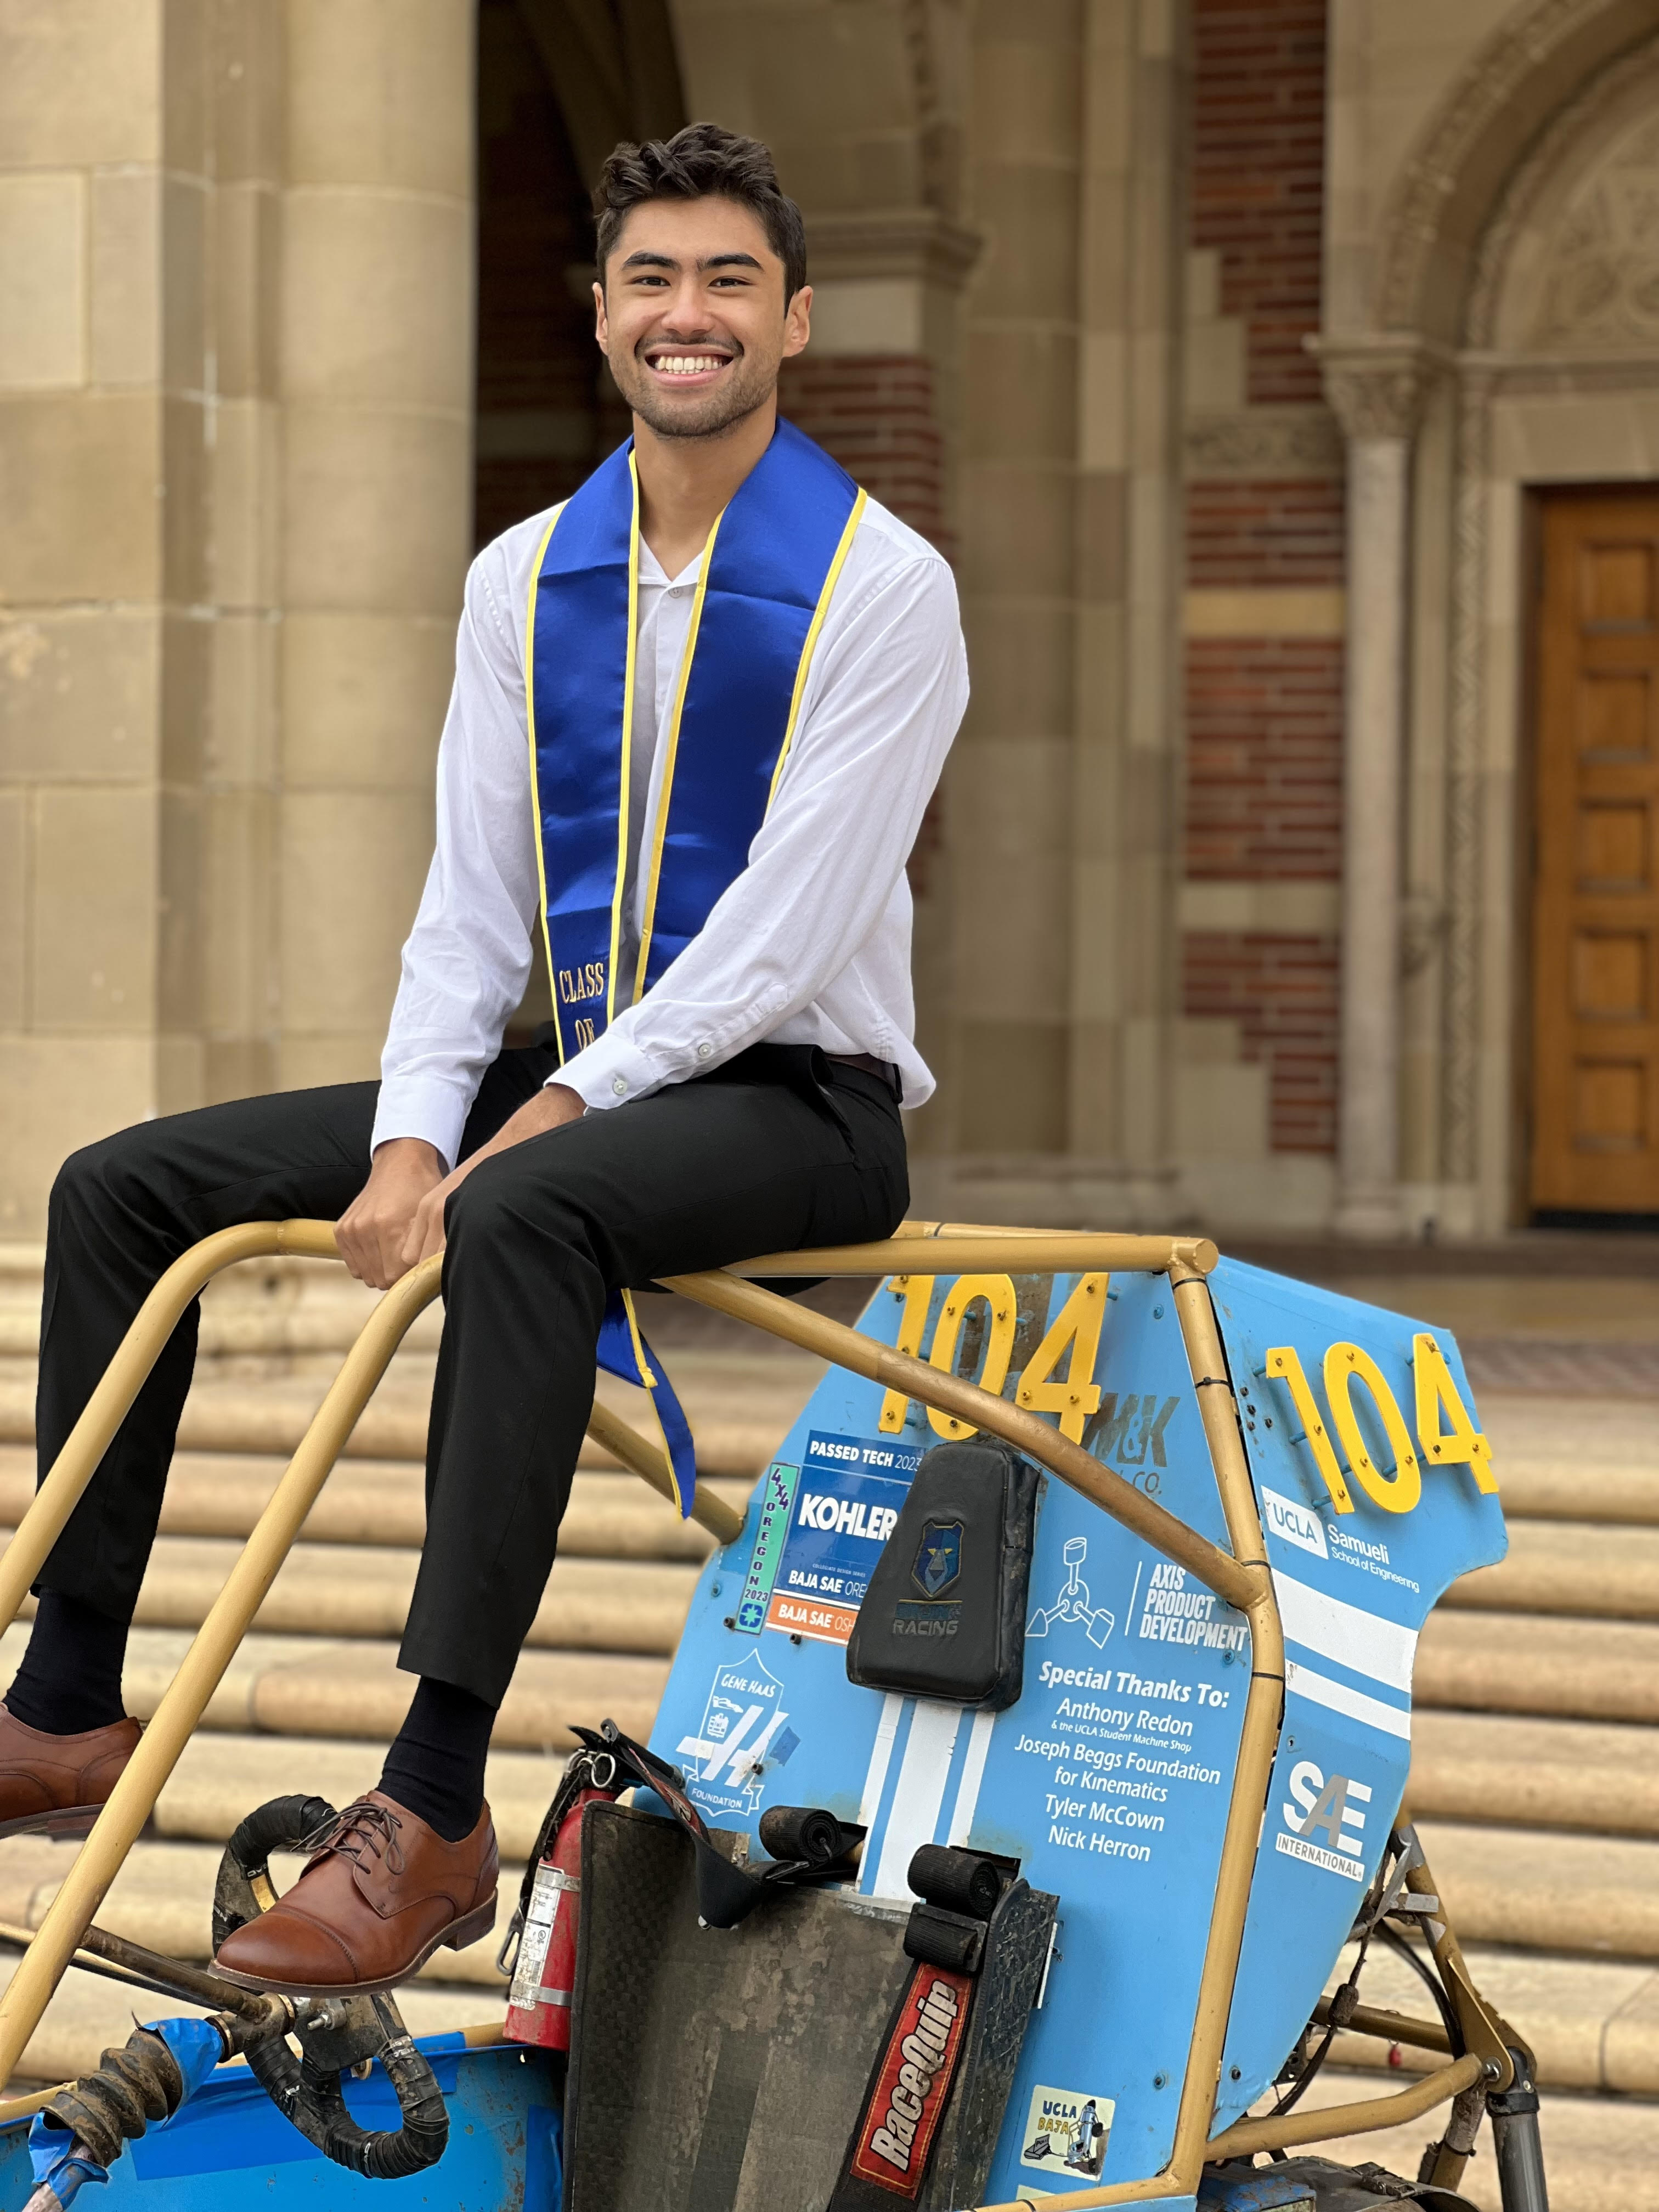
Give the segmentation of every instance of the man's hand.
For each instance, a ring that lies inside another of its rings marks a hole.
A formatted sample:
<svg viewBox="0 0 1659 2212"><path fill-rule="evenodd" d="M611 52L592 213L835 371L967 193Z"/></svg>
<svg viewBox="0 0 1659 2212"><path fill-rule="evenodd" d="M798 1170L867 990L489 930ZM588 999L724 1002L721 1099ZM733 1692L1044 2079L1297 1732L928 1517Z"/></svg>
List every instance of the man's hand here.
<svg viewBox="0 0 1659 2212"><path fill-rule="evenodd" d="M401 1249L399 1273L445 1249L444 1213L448 1197L483 1161L540 1133L580 1119L587 1109L579 1094L560 1084L547 1085L509 1118L495 1137L421 1196Z"/></svg>
<svg viewBox="0 0 1659 2212"><path fill-rule="evenodd" d="M336 1224L337 1248L350 1273L360 1280L382 1291L397 1280L410 1264L400 1255L422 1201L442 1182L445 1171L442 1158L433 1146L420 1139L399 1138L381 1144L374 1152L368 1183Z"/></svg>

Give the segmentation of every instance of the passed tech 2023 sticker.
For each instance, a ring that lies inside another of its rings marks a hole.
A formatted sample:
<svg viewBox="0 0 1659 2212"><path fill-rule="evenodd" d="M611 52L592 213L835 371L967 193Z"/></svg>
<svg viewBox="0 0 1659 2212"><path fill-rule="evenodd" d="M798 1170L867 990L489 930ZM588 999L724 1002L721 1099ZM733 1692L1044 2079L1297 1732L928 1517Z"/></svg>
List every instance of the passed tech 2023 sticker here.
<svg viewBox="0 0 1659 2212"><path fill-rule="evenodd" d="M897 1437L860 1438L813 1431L798 1468L775 1462L764 1479L760 1530L735 1620L743 1633L764 1628L845 1646L881 1551L895 1526L921 1455L921 1448Z"/></svg>

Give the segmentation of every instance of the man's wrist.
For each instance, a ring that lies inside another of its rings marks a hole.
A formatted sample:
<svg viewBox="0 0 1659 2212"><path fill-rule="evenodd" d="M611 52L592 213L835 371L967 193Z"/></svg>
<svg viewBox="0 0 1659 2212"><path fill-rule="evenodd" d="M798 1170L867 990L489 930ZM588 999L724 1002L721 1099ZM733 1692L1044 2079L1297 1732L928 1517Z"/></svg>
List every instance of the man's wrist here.
<svg viewBox="0 0 1659 2212"><path fill-rule="evenodd" d="M380 1170L383 1166L389 1170L406 1165L431 1172L440 1180L448 1172L447 1163L436 1146L422 1137L405 1136L386 1139L374 1148L372 1157L372 1170Z"/></svg>

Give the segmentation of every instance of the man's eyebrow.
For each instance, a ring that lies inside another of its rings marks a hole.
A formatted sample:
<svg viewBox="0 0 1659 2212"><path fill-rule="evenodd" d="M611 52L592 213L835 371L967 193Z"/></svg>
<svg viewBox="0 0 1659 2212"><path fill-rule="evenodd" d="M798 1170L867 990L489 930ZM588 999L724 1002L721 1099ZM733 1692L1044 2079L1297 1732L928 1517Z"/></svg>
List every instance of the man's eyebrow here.
<svg viewBox="0 0 1659 2212"><path fill-rule="evenodd" d="M763 265L755 256L744 252L731 252L702 258L696 264L699 271L730 267L741 267L761 271ZM677 270L682 265L675 258L662 252L640 248L626 257L622 265L625 269L639 266Z"/></svg>

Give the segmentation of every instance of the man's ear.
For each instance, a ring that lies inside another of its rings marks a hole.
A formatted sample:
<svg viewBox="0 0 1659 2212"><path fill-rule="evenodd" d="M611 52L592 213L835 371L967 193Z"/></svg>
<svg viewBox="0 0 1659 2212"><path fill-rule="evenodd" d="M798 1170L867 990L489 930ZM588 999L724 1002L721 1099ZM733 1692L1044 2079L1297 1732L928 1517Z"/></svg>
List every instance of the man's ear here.
<svg viewBox="0 0 1659 2212"><path fill-rule="evenodd" d="M785 338L782 351L782 358L790 358L799 355L805 349L810 338L810 319L813 294L810 285L801 287L790 301L786 312Z"/></svg>
<svg viewBox="0 0 1659 2212"><path fill-rule="evenodd" d="M596 341L601 351L608 356L608 319L605 289L602 282L597 280L592 286L595 311L595 332Z"/></svg>

